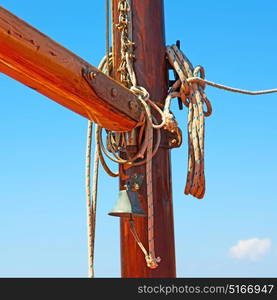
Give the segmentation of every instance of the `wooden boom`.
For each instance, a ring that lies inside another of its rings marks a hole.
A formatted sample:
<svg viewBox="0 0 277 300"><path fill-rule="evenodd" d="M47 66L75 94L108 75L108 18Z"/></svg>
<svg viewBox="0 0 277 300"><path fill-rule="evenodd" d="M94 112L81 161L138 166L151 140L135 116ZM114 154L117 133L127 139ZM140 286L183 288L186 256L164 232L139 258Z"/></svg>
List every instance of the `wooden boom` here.
<svg viewBox="0 0 277 300"><path fill-rule="evenodd" d="M104 74L94 67L11 13L0 6L0 71L35 90L71 110L95 122L108 129L118 131L126 131L134 128L140 119L142 110L138 103L135 95L123 86Z"/></svg>

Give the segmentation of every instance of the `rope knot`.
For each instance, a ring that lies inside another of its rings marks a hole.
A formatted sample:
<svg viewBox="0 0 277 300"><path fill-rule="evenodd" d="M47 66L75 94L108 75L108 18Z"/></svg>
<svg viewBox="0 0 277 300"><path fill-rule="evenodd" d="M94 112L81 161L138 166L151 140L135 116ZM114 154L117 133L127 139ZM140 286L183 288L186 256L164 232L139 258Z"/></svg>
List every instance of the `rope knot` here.
<svg viewBox="0 0 277 300"><path fill-rule="evenodd" d="M162 258L158 257L153 258L151 254L147 255L146 254L145 258L147 265L149 268L154 269L158 267L158 263L162 262L161 261L161 259Z"/></svg>
<svg viewBox="0 0 277 300"><path fill-rule="evenodd" d="M188 97L189 97L190 93L191 86L190 86L189 82L185 79L183 79L181 84L180 91L180 92L184 94Z"/></svg>
<svg viewBox="0 0 277 300"><path fill-rule="evenodd" d="M144 87L140 86L132 86L130 89L138 96L142 97L143 100L146 101L148 100L150 96L148 92Z"/></svg>
<svg viewBox="0 0 277 300"><path fill-rule="evenodd" d="M200 86L201 86L203 90L205 89L206 85L204 79L205 81L205 72L204 67L203 67L199 65L195 67L193 71L193 77L194 77L198 78L203 79L198 82Z"/></svg>

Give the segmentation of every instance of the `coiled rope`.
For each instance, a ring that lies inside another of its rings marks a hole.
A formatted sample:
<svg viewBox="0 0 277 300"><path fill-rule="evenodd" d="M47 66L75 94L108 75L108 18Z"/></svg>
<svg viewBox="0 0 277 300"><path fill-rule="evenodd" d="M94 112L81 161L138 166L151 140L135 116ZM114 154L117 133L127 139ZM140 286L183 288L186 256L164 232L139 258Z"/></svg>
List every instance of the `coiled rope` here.
<svg viewBox="0 0 277 300"><path fill-rule="evenodd" d="M199 199L203 198L205 193L204 155L205 122L205 117L210 116L212 112L212 106L204 91L206 85L207 85L233 92L251 95L259 95L277 92L277 89L264 90L260 91L251 91L230 87L212 82L205 79L205 72L202 66L193 67L191 63L185 55L179 50L177 46L173 45L166 48L167 57L170 63L179 76L179 80L175 82L171 90L173 97L181 97L182 101L188 108L188 119L187 123L188 131L188 142L189 146L188 157L188 164L187 179L184 194L190 194ZM203 106L206 105L207 109L205 112ZM176 92L179 88L180 92Z"/></svg>

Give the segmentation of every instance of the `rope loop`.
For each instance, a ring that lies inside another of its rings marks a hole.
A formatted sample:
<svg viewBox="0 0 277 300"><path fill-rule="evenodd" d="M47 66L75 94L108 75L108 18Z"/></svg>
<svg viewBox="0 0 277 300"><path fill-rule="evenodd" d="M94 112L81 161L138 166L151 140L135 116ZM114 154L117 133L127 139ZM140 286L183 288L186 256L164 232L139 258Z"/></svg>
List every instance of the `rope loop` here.
<svg viewBox="0 0 277 300"><path fill-rule="evenodd" d="M184 81L183 79L180 89L180 94L182 101L187 108L189 107L189 98L191 90L191 88L189 84L186 79Z"/></svg>
<svg viewBox="0 0 277 300"><path fill-rule="evenodd" d="M194 68L190 61L188 59L176 46L171 46L166 49L169 62L177 73L179 78L173 86L176 87L180 87L180 92L178 96L180 96L183 103L188 109L188 141L189 145L187 178L185 190L185 194L190 194L199 199L203 198L205 191L204 160L204 138L205 124L204 117L211 115L212 111L211 104L204 91L205 89L205 71L203 67L199 65ZM178 95L171 93L172 98ZM204 110L204 105L206 105L206 110ZM176 92L176 89L172 91Z"/></svg>
<svg viewBox="0 0 277 300"><path fill-rule="evenodd" d="M162 262L161 261L161 258L160 257L156 257L154 258L150 255L146 255L145 258L147 265L150 269L154 269L158 267L158 263Z"/></svg>
<svg viewBox="0 0 277 300"><path fill-rule="evenodd" d="M203 96L202 100L203 100L206 106L206 111L204 111L204 115L205 117L209 117L212 113L212 106L210 101L207 97L206 94L203 93L202 96Z"/></svg>
<svg viewBox="0 0 277 300"><path fill-rule="evenodd" d="M149 93L144 87L140 86L133 86L129 89L132 91L138 96L142 97L143 100L146 101L148 100L150 96Z"/></svg>
<svg viewBox="0 0 277 300"><path fill-rule="evenodd" d="M195 67L193 71L193 76L196 77L200 78L204 80L205 78L205 71L203 67L199 65ZM205 82L204 81L200 81L202 82L199 82L199 84L202 88L204 90L206 86Z"/></svg>

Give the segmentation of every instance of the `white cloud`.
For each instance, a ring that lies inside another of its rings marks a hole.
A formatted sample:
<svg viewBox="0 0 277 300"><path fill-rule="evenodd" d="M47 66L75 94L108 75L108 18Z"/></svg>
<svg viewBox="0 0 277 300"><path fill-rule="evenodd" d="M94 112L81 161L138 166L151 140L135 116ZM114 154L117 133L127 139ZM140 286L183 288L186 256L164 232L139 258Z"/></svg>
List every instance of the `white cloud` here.
<svg viewBox="0 0 277 300"><path fill-rule="evenodd" d="M271 246L271 240L267 238L264 239L252 238L253 239L241 240L234 246L230 248L229 252L230 256L236 259L255 261L260 259L263 256L270 250Z"/></svg>

